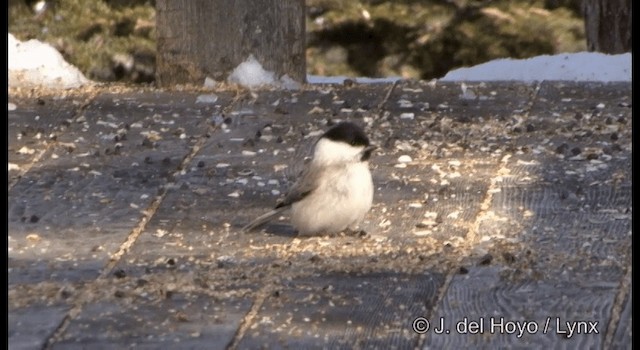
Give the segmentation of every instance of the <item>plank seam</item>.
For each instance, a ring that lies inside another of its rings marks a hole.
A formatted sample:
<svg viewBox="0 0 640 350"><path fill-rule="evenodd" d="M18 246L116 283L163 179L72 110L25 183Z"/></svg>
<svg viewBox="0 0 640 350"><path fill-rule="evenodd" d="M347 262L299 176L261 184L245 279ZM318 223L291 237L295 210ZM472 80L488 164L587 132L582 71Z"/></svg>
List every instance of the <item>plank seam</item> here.
<svg viewBox="0 0 640 350"><path fill-rule="evenodd" d="M480 209L476 215L474 221L470 224L466 235L467 241L471 246L477 243L479 227L481 223L485 218L490 217L489 210L493 197L500 179L505 172L508 173L509 169L505 166L511 155L504 155L497 165L488 187L483 200L480 205ZM439 291L437 299L435 300L433 309L430 316L432 317L437 315L438 307L442 302L449 288L451 282L458 269L454 267L447 275L445 281ZM523 110L523 115L527 117L531 110L540 90L542 81L535 85L535 87L526 106ZM427 339L428 335L424 334L419 337L417 348L422 348L424 343Z"/></svg>
<svg viewBox="0 0 640 350"><path fill-rule="evenodd" d="M618 293L616 295L611 311L611 316L603 342L603 349L610 349L617 329L619 326L626 299L628 295L627 291L630 287L632 276L632 263L630 260L630 253L627 256L627 267L626 272L620 281Z"/></svg>
<svg viewBox="0 0 640 350"><path fill-rule="evenodd" d="M205 132L198 140L191 150L182 160L179 166L169 179L159 194L144 212L143 216L138 223L132 230L116 252L112 254L110 259L103 269L100 275L92 282L88 282L81 293L76 297L73 303L73 307L69 310L54 332L48 338L42 348L46 350L50 349L66 330L72 320L79 315L82 310L85 303L85 297L92 284L108 277L113 269L125 254L135 243L144 230L147 224L155 214L162 203L167 193L167 189L173 184L178 177L180 173L194 158L208 139L207 135L215 131L218 127L210 124ZM241 98L246 93L242 94L237 90L236 95L229 105L223 110L226 111L233 107ZM82 111L91 103L82 106Z"/></svg>

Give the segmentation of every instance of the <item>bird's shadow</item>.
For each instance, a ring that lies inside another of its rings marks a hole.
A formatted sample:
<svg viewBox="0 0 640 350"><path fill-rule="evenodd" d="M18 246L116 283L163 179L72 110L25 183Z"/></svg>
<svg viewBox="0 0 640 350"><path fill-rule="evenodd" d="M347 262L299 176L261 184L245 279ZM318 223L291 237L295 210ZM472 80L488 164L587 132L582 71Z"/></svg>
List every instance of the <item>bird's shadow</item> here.
<svg viewBox="0 0 640 350"><path fill-rule="evenodd" d="M267 234L277 236L290 238L303 237L318 237L316 236L325 237L339 237L344 236L363 237L368 234L365 230L356 230L346 229L342 232L331 234L325 234L306 236L300 236L297 230L292 226L287 224L281 223L267 223L259 228L245 233L246 234Z"/></svg>
<svg viewBox="0 0 640 350"><path fill-rule="evenodd" d="M245 233L249 234L264 233L277 236L292 238L299 236L297 230L290 225L281 223L267 223L261 227Z"/></svg>

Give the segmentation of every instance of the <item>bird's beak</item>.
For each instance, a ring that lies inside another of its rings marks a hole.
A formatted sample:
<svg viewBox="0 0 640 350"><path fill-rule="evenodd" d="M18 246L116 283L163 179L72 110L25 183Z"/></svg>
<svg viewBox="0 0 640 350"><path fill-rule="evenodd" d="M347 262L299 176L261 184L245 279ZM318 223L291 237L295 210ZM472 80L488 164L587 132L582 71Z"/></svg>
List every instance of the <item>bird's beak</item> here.
<svg viewBox="0 0 640 350"><path fill-rule="evenodd" d="M370 157L373 151L378 148L378 147L374 145L370 145L363 149L363 150L361 153L361 161L367 161Z"/></svg>

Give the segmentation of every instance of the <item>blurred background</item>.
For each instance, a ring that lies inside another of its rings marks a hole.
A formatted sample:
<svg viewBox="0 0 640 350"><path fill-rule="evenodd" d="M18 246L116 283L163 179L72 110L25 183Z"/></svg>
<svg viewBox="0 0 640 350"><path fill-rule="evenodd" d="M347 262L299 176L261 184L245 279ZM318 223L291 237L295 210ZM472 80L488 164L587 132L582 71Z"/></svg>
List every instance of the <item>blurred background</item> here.
<svg viewBox="0 0 640 350"><path fill-rule="evenodd" d="M420 79L441 78L451 69L478 64L497 58L526 58L544 54L586 51L585 25L580 0L497 0L491 1L445 0L306 0L307 53L307 70L309 74L329 76L376 77L395 76ZM9 32L21 41L36 39L49 43L61 52L66 60L80 69L88 78L98 81L117 81L131 83L153 83L155 72L155 0L9 0Z"/></svg>

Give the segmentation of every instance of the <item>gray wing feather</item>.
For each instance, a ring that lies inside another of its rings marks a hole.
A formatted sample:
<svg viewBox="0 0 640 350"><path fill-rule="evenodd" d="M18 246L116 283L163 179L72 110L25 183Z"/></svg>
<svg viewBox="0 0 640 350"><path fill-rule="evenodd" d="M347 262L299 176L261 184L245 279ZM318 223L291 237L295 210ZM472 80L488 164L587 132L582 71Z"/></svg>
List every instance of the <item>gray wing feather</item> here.
<svg viewBox="0 0 640 350"><path fill-rule="evenodd" d="M313 191L317 185L316 180L317 172L312 171L310 166L306 166L300 175L299 179L292 185L284 199L277 204L276 208L287 207L294 203L303 199Z"/></svg>
<svg viewBox="0 0 640 350"><path fill-rule="evenodd" d="M267 213L260 216L244 227L243 226L242 231L247 232L265 224L283 211L289 208L294 203L301 200L313 192L317 184L315 180L318 175L317 172L313 171L310 166L306 166L300 175L299 180L294 183L284 198L280 201L278 203L274 209Z"/></svg>
<svg viewBox="0 0 640 350"><path fill-rule="evenodd" d="M315 180L318 175L311 170L310 158L313 154L313 148L318 140L318 138L313 138L304 141L302 145L296 149L295 157L296 161L289 167L285 171L285 177L290 181L294 178L298 179L293 184L283 199L279 201L275 208L266 214L261 215L241 229L244 233L252 230L265 224L279 214L290 207L294 203L309 195L315 188L316 184Z"/></svg>

